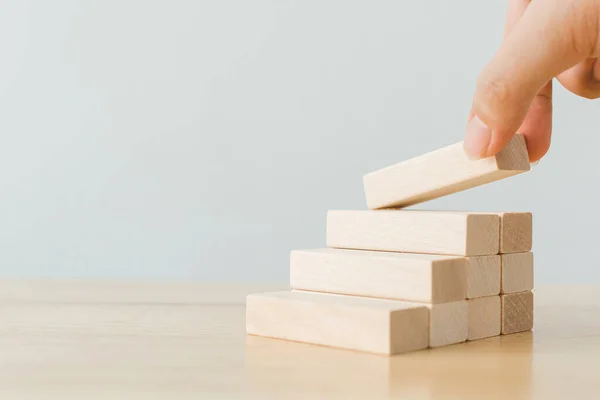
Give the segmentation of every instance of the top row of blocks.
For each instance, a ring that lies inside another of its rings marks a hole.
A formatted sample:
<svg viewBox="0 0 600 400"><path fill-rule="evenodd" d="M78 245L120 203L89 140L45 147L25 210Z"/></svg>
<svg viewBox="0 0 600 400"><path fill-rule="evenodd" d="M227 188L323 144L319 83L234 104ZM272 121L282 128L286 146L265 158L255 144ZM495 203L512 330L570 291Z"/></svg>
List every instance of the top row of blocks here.
<svg viewBox="0 0 600 400"><path fill-rule="evenodd" d="M391 210L368 211L335 210L327 212L327 247L364 250L470 256L479 256L532 251L532 214L526 212L510 213L488 213L444 211Z"/></svg>

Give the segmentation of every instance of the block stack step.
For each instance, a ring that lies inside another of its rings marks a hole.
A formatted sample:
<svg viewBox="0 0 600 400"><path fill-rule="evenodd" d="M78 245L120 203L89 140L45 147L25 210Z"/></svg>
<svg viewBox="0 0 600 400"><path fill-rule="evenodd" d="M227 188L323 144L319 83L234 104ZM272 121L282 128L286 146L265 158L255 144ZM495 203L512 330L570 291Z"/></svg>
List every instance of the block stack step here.
<svg viewBox="0 0 600 400"><path fill-rule="evenodd" d="M369 210L329 211L327 218L326 249L294 250L290 257L290 291L249 295L246 306L246 329L249 334L389 355L531 330L533 326L533 292L532 213L494 213L443 211L423 211L381 208L406 206L524 172L529 169L524 139L518 134L498 156L472 162L454 145L367 175L364 180Z"/></svg>

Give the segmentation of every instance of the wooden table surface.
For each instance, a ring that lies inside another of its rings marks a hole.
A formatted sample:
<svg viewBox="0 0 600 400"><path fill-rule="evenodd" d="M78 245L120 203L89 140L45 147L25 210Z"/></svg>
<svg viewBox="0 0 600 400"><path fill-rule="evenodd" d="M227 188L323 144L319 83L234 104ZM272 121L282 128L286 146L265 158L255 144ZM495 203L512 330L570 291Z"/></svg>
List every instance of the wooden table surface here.
<svg viewBox="0 0 600 400"><path fill-rule="evenodd" d="M541 399L595 399L600 397L600 286L549 286L536 288L535 332L505 336L391 357L386 357L257 337L246 337L244 330L244 299L248 293L282 288L273 286L209 285L195 283L38 281L0 281L0 398L4 399L247 399Z"/></svg>

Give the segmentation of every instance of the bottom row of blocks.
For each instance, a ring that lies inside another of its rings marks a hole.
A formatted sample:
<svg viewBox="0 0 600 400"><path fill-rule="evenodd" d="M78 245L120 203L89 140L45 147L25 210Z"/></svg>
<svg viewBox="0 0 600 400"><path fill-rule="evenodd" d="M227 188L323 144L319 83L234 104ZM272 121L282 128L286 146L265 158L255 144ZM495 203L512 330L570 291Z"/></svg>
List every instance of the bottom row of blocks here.
<svg viewBox="0 0 600 400"><path fill-rule="evenodd" d="M429 304L301 291L286 291L250 295L247 299L246 312L246 329L249 334L376 353L395 354L432 347L436 347L503 334L508 334L531 330L533 325L533 295L531 291L477 298L449 303Z"/></svg>

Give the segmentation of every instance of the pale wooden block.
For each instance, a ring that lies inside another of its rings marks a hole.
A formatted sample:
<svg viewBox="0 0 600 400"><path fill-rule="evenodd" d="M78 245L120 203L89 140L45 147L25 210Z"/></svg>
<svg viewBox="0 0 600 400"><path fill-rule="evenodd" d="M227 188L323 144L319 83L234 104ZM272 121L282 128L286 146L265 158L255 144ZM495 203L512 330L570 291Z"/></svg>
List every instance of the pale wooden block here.
<svg viewBox="0 0 600 400"><path fill-rule="evenodd" d="M422 349L428 347L429 309L416 303L402 302L390 300L297 291L254 294L247 297L246 310L246 331L250 334L382 354L395 354Z"/></svg>
<svg viewBox="0 0 600 400"><path fill-rule="evenodd" d="M379 170L366 174L363 179L368 208L376 209L408 206L485 184L528 171L530 167L525 139L518 133L501 152L494 156L478 160L469 160L464 151L462 142L457 143Z"/></svg>
<svg viewBox="0 0 600 400"><path fill-rule="evenodd" d="M526 212L508 212L504 213L498 213L501 219L500 224L500 253L506 253L529 252L532 248L532 232L533 218L532 213Z"/></svg>
<svg viewBox="0 0 600 400"><path fill-rule="evenodd" d="M482 297L468 300L468 333L467 340L473 340L500 335L501 331L501 300L499 295L494 296Z"/></svg>
<svg viewBox="0 0 600 400"><path fill-rule="evenodd" d="M290 259L290 284L293 289L405 300L429 303L445 303L466 299L466 286L465 257L419 254L332 249L293 250Z"/></svg>
<svg viewBox="0 0 600 400"><path fill-rule="evenodd" d="M502 273L501 286L501 293L505 294L529 291L533 290L534 280L534 257L532 252L527 252L523 253L501 254L501 269Z"/></svg>
<svg viewBox="0 0 600 400"><path fill-rule="evenodd" d="M467 288L466 298L470 299L480 297L497 295L500 293L501 279L501 259L497 254L492 256L479 256L466 258L466 266Z"/></svg>
<svg viewBox="0 0 600 400"><path fill-rule="evenodd" d="M502 317L501 321L502 334L511 334L531 330L533 326L533 314L534 304L533 293L530 291L507 294L500 295L501 299Z"/></svg>
<svg viewBox="0 0 600 400"><path fill-rule="evenodd" d="M495 214L443 211L388 210L372 211L341 211L328 211L327 224L327 247L355 249L454 255L491 255L499 253L499 216Z"/></svg>
<svg viewBox="0 0 600 400"><path fill-rule="evenodd" d="M459 343L466 341L468 332L468 305L467 300L454 302L437 304L427 304L421 303L429 308L429 347L439 347Z"/></svg>

